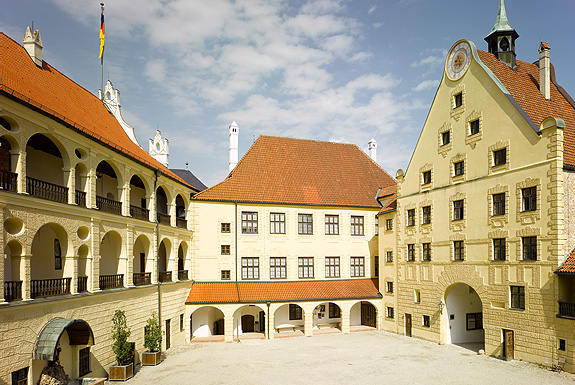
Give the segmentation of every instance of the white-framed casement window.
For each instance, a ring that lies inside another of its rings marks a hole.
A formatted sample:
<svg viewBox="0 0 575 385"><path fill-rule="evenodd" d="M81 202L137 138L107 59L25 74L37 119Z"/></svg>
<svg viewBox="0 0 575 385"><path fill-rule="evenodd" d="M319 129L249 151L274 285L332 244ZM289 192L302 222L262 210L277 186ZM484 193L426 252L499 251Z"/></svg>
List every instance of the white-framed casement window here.
<svg viewBox="0 0 575 385"><path fill-rule="evenodd" d="M364 217L362 216L351 216L351 235L355 235L360 236L364 235Z"/></svg>
<svg viewBox="0 0 575 385"><path fill-rule="evenodd" d="M270 279L287 279L287 257L270 257Z"/></svg>
<svg viewBox="0 0 575 385"><path fill-rule="evenodd" d="M299 234L303 234L312 235L313 233L313 215L311 214L298 214L298 232Z"/></svg>
<svg viewBox="0 0 575 385"><path fill-rule="evenodd" d="M298 276L300 279L309 278L314 278L314 258L312 257L299 257L298 260Z"/></svg>
<svg viewBox="0 0 575 385"><path fill-rule="evenodd" d="M328 235L339 235L339 216L337 215L325 215L325 234Z"/></svg>
<svg viewBox="0 0 575 385"><path fill-rule="evenodd" d="M259 280L259 257L241 257L242 269L242 280Z"/></svg>
<svg viewBox="0 0 575 385"><path fill-rule="evenodd" d="M350 260L350 276L353 277L364 277L365 275L365 258L363 257L351 257Z"/></svg>
<svg viewBox="0 0 575 385"><path fill-rule="evenodd" d="M325 274L326 278L339 278L340 276L340 257L326 257L325 260Z"/></svg>
<svg viewBox="0 0 575 385"><path fill-rule="evenodd" d="M258 233L258 213L256 212L242 212L242 233Z"/></svg>
<svg viewBox="0 0 575 385"><path fill-rule="evenodd" d="M273 234L285 234L285 213L270 213L270 233Z"/></svg>

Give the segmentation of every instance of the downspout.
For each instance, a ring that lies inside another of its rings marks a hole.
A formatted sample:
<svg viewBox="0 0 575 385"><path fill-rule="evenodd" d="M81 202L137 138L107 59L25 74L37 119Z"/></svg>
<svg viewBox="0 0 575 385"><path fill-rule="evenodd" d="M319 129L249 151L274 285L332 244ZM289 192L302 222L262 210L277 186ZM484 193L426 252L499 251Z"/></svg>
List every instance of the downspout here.
<svg viewBox="0 0 575 385"><path fill-rule="evenodd" d="M159 236L159 224L157 212L158 203L157 194L157 185L158 179L162 174L161 169L157 169L155 173L154 188L154 206L156 229L156 253L157 251L156 259L158 263L159 253L159 247L160 243ZM161 287L159 277L157 277L157 284L158 306L158 321L161 330L162 325L161 310ZM160 344L159 350L162 351L162 345ZM165 333L168 333L167 329Z"/></svg>
<svg viewBox="0 0 575 385"><path fill-rule="evenodd" d="M234 225L235 231L235 242L234 247L235 253L235 279L236 285L237 287L238 277L238 229L237 224L238 226L237 209L237 202L234 202L235 212L235 221ZM239 290L238 292L238 301L239 299Z"/></svg>

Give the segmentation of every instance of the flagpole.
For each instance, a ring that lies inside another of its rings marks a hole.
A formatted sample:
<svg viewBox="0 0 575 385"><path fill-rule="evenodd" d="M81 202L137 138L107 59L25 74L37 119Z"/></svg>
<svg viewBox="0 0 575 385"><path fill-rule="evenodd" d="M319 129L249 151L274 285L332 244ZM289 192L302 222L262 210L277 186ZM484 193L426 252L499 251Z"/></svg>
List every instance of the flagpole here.
<svg viewBox="0 0 575 385"><path fill-rule="evenodd" d="M104 59L104 54L102 45L102 41L100 41L101 48L100 46L101 53L100 51L101 59L101 99L103 102L104 94L104 67L103 63ZM102 28L105 28L104 23L104 3L100 3L101 7L101 19L100 36L100 40L102 40Z"/></svg>

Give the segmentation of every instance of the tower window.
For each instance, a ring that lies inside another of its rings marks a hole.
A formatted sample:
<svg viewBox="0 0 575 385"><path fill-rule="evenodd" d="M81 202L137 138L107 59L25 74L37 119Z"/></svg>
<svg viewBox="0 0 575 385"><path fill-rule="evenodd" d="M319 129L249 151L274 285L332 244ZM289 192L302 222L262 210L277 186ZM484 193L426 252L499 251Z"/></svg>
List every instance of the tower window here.
<svg viewBox="0 0 575 385"><path fill-rule="evenodd" d="M500 42L500 47L501 51L508 51L509 49L509 42L507 38L505 36Z"/></svg>

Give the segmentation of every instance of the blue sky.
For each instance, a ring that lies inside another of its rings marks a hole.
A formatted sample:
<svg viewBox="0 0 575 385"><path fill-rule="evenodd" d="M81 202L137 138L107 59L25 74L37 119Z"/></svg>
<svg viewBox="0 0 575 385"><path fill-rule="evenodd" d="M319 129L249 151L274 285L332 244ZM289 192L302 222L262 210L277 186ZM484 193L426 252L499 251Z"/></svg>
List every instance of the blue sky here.
<svg viewBox="0 0 575 385"><path fill-rule="evenodd" d="M185 168L185 163L208 186L225 179L228 169L228 126L234 119L240 125L240 157L244 154L257 136L263 134L354 143L366 150L370 137L378 141L378 161L391 175L407 165L443 73L445 55L454 42L462 38L473 41L479 49L486 49L485 37L495 22L499 0L386 0L372 1L319 0L315 1L275 0L109 0L105 5L106 31L105 76L120 90L123 116L135 129L138 138L145 150L158 127L170 141L170 168ZM0 15L0 30L21 43L27 25L40 30L44 46L43 59L96 95L100 87L99 32L100 8L98 0L3 0ZM575 61L573 16L575 12L575 2L571 0L507 0L505 4L510 24L520 35L517 44L517 59L530 62L537 61L539 41L548 41L558 81L570 94L575 95L575 76L570 69Z"/></svg>

